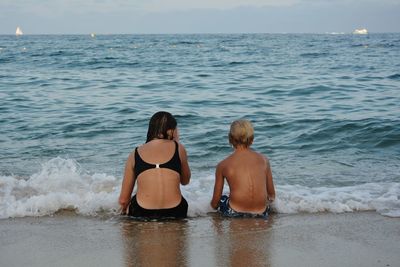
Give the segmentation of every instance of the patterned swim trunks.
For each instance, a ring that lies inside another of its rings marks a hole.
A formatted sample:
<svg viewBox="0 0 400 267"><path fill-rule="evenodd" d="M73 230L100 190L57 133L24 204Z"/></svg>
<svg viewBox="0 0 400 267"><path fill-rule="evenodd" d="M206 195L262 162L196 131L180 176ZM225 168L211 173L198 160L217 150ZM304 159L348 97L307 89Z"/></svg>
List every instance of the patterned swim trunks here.
<svg viewBox="0 0 400 267"><path fill-rule="evenodd" d="M268 205L264 212L260 214L238 212L232 209L229 204L229 198L227 195L223 195L220 200L219 205L217 209L224 217L241 218L262 218L267 219L268 217L268 213L270 212L270 208Z"/></svg>

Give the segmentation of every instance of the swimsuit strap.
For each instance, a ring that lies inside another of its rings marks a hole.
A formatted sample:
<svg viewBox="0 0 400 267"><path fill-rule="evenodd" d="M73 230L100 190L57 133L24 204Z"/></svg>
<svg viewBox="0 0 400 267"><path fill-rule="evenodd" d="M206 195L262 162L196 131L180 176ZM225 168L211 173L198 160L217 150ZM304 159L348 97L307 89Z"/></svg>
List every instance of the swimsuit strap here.
<svg viewBox="0 0 400 267"><path fill-rule="evenodd" d="M150 169L157 168L167 168L172 170L175 171L180 174L181 172L181 163L179 155L179 148L178 144L174 139L175 146L175 150L174 154L170 160L166 162L161 164L157 163L158 164L152 164L147 162L143 160L138 152L138 147L135 148L135 164L134 169L136 177L137 177L143 172Z"/></svg>

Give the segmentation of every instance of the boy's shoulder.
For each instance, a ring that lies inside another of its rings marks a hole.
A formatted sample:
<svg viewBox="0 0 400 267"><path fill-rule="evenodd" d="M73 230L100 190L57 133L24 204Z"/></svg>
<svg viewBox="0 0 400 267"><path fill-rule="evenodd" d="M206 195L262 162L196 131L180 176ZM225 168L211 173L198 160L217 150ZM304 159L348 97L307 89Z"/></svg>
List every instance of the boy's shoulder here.
<svg viewBox="0 0 400 267"><path fill-rule="evenodd" d="M261 153L254 150L251 150L251 152L254 156L254 158L252 159L256 160L254 161L259 163L257 164L263 164L268 166L269 164L269 160L267 156Z"/></svg>
<svg viewBox="0 0 400 267"><path fill-rule="evenodd" d="M221 167L229 163L231 155L228 156L222 160L216 165L220 167Z"/></svg>
<svg viewBox="0 0 400 267"><path fill-rule="evenodd" d="M217 164L217 168L222 168L229 167L231 165L234 158L234 153L231 153L231 154L227 156Z"/></svg>

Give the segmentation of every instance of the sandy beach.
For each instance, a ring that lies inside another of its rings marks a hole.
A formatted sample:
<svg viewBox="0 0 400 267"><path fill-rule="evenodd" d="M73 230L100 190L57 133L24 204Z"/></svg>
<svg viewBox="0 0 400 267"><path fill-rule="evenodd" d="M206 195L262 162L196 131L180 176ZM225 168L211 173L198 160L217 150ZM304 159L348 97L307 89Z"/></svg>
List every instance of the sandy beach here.
<svg viewBox="0 0 400 267"><path fill-rule="evenodd" d="M0 266L222 266L399 266L400 256L398 252L400 241L400 219L381 216L373 212L360 212L362 213L324 214L272 215L267 221L258 219L222 219L214 214L208 217L192 218L185 221L153 222L141 222L119 217L108 218L84 217L71 214L60 214L50 217L32 217L0 220Z"/></svg>

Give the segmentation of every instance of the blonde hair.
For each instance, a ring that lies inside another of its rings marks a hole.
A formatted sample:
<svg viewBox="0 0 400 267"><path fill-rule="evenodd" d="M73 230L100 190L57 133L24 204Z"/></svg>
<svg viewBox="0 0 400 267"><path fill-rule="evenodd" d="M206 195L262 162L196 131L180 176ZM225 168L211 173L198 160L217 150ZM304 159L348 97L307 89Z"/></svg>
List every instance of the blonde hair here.
<svg viewBox="0 0 400 267"><path fill-rule="evenodd" d="M230 128L229 137L229 141L235 148L240 145L247 147L248 147L252 144L254 137L254 129L250 121L242 119L243 120L237 120L233 122L232 123Z"/></svg>

